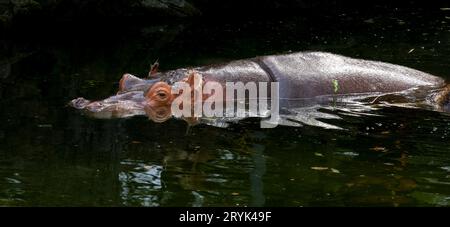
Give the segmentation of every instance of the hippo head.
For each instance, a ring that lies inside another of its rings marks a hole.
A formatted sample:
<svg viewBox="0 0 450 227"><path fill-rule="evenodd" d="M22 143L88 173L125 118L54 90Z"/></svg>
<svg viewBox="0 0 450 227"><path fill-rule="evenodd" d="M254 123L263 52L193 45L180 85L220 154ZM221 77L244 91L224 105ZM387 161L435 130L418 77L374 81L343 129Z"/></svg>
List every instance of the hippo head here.
<svg viewBox="0 0 450 227"><path fill-rule="evenodd" d="M96 118L108 119L113 118L123 118L138 115L147 115L153 122L163 122L171 118L173 115L171 107L174 100L184 92L183 90L177 94L172 94L172 86L165 82L160 81L160 79L143 80L130 74L125 74L119 82L119 90L117 94L105 99L97 101L92 101L81 98L74 99L68 104L71 106L82 111L89 116ZM192 72L181 81L186 82L187 86L191 86L191 95L187 96L188 98L193 97L193 93L197 86L202 86L202 81L194 86L194 77L198 76L196 73ZM197 119L183 118L190 124L194 124Z"/></svg>

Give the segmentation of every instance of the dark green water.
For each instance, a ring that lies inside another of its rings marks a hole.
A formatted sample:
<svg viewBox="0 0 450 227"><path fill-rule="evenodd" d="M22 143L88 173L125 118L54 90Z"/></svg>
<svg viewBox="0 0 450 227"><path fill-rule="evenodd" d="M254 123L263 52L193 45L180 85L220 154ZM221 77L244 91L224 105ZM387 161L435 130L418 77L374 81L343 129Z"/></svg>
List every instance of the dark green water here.
<svg viewBox="0 0 450 227"><path fill-rule="evenodd" d="M349 56L384 61L408 66L450 79L450 11L436 8L432 10L385 10L381 13L360 13L352 11L327 15L303 15L270 20L257 20L223 23L195 21L157 25L140 25L132 26L114 25L72 29L65 26L21 31L1 41L3 53L0 71L0 206L446 206L450 205L450 116L441 113L415 109L387 108L376 111L377 116L346 117L331 122L347 130L328 130L309 126L259 129L259 121L248 120L225 129L202 125L191 128L187 134L186 124L175 119L158 125L143 117L115 120L98 120L87 118L65 105L69 100L81 96L91 99L102 99L114 93L121 75L127 72L142 76L146 74L150 63L159 58L163 70L214 63L260 55L309 50L328 51Z"/></svg>

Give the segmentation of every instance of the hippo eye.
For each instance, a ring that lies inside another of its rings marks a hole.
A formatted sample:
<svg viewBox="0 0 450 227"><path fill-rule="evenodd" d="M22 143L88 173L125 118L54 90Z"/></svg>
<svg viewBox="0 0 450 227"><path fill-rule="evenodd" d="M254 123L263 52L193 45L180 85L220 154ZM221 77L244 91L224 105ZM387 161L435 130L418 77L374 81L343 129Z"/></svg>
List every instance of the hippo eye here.
<svg viewBox="0 0 450 227"><path fill-rule="evenodd" d="M161 101L166 101L168 99L168 95L165 91L161 90L160 90L156 92L156 99L159 99Z"/></svg>
<svg viewBox="0 0 450 227"><path fill-rule="evenodd" d="M160 98L166 98L167 97L165 93L161 92L157 94Z"/></svg>

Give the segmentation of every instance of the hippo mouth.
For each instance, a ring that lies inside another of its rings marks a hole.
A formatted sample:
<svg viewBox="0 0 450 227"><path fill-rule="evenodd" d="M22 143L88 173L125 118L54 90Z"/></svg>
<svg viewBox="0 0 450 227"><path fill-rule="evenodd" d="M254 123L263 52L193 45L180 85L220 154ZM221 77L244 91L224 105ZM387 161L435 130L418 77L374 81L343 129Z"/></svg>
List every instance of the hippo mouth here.
<svg viewBox="0 0 450 227"><path fill-rule="evenodd" d="M69 106L71 106L81 111L85 114L92 117L97 118L103 119L118 118L124 118L139 115L145 115L144 106L144 97L142 91L134 91L121 94L119 94L100 101L92 101L82 98L78 98L73 100L69 102Z"/></svg>

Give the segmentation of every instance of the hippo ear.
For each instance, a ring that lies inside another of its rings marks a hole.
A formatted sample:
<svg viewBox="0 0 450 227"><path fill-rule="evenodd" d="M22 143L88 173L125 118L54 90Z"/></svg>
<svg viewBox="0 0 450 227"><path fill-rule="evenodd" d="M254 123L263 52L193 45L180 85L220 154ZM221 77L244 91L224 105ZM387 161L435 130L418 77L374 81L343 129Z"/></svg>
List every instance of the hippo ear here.
<svg viewBox="0 0 450 227"><path fill-rule="evenodd" d="M150 70L148 74L148 78L154 77L158 72L159 66L159 60L158 58L155 62L155 63L152 64L150 68Z"/></svg>
<svg viewBox="0 0 450 227"><path fill-rule="evenodd" d="M450 112L450 84L448 84L440 91L439 91L435 97L435 102L437 103L438 107L441 111L448 112Z"/></svg>
<svg viewBox="0 0 450 227"><path fill-rule="evenodd" d="M146 82L142 79L128 73L125 73L122 77L119 82L119 89L118 93L123 92L130 90L136 85L141 83L145 83Z"/></svg>

